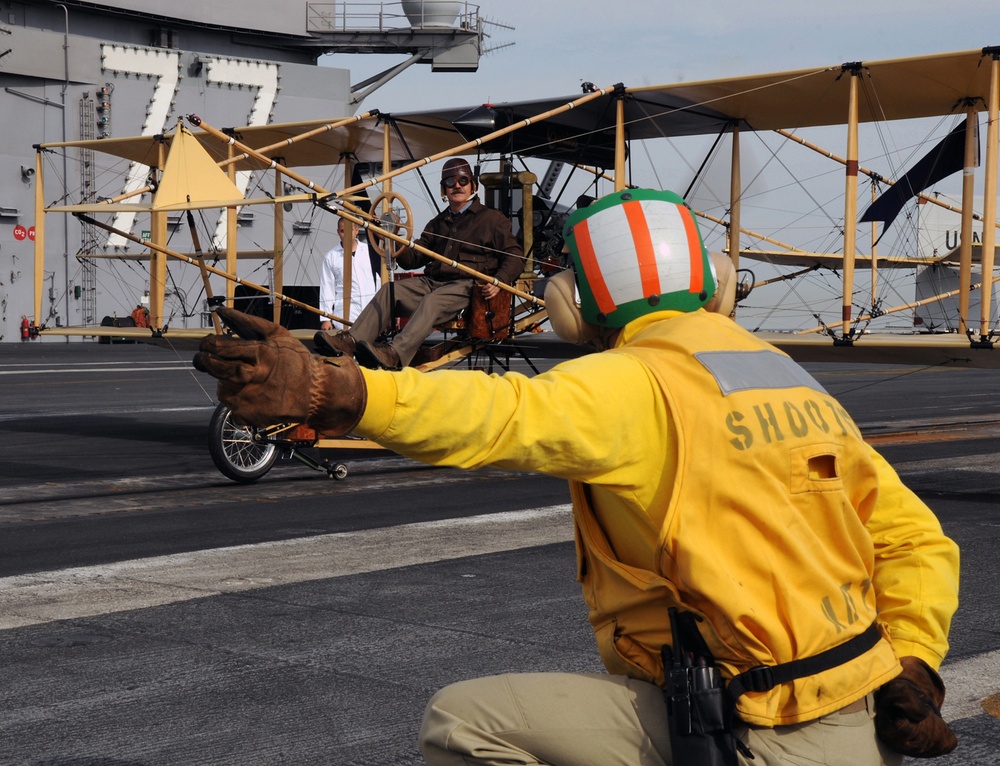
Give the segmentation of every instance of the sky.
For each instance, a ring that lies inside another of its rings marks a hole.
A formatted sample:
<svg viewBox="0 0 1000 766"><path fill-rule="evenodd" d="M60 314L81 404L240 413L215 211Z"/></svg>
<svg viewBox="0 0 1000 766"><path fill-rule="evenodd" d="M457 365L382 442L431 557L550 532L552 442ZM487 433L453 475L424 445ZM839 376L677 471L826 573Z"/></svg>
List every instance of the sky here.
<svg viewBox="0 0 1000 766"><path fill-rule="evenodd" d="M604 88L619 82L631 87L716 78L839 64L843 62L887 59L974 49L1000 44L1000 5L993 0L962 0L952 5L935 0L842 0L836 3L811 0L715 0L699 3L652 0L482 0L479 16L514 28L487 27L487 47L514 43L484 56L476 73L431 73L428 65L416 65L371 96L365 104L388 112L578 94L583 80ZM405 57L336 55L325 58L327 63L352 69L354 83Z"/></svg>
<svg viewBox="0 0 1000 766"><path fill-rule="evenodd" d="M513 29L488 25L486 45L498 48L484 56L476 73L432 73L428 65L415 65L368 97L362 106L392 112L473 106L483 103L581 95L581 84L641 86L702 80L979 49L1000 44L1000 4L993 0L964 0L949 7L936 0L843 0L839 3L777 0L716 0L710 3L678 3L659 0L483 0L479 16ZM802 238L810 249L838 251L836 216L813 208L844 193L843 167L818 167L823 160L816 155L795 160L799 170L830 178L829 190L805 190L789 181L785 215L799 216ZM684 192L704 149L687 145L654 149L645 178L632 178L638 184ZM899 177L935 129L944 135L952 124L927 127L922 124L894 126L891 133L879 134L875 151L897 151L893 164L873 167L889 177ZM791 329L814 325L813 308L818 293L839 306L839 281L828 276L828 284L812 288L804 295L776 296L777 287L768 289L766 305L800 305ZM406 56L333 56L325 57L322 64L349 68L356 83L398 62ZM719 215L724 218L728 192L728 162L719 162L705 174ZM773 149L742 141L744 182L766 164L773 165ZM419 186L394 181L394 190L409 195L416 225L433 214L433 202ZM743 226L766 228L771 200L755 209L749 199L744 206ZM826 130L817 143L843 157L847 134L839 128ZM907 288L888 287L887 306L913 300L912 273ZM943 191L959 196L961 174L944 182ZM691 206L714 204L712 198ZM860 157L865 166L865 143Z"/></svg>

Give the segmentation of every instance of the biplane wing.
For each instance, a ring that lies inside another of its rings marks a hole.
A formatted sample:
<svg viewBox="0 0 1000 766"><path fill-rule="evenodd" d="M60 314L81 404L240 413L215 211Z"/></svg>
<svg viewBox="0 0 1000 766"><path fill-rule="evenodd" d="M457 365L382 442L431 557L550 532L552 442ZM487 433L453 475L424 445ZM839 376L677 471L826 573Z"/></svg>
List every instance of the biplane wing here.
<svg viewBox="0 0 1000 766"><path fill-rule="evenodd" d="M843 268L843 254L799 251L765 250L740 249L740 260L757 261L779 266L789 266L801 268L818 267L836 270ZM870 269L874 264L877 269L889 268L912 269L947 262L947 256L933 257L907 256L877 256L873 259L870 254L856 254L855 265L857 269Z"/></svg>
<svg viewBox="0 0 1000 766"><path fill-rule="evenodd" d="M1000 356L989 346L971 344L965 336L954 334L934 334L928 333L907 335L876 333L861 335L849 344L836 344L829 341L821 342L814 336L777 332L756 332L755 335L770 343L801 363L841 363L883 365L887 364L916 366L921 368L941 366L976 369L1000 369Z"/></svg>
<svg viewBox="0 0 1000 766"><path fill-rule="evenodd" d="M196 351L200 343L212 330L204 328L165 328L161 330L132 326L103 325L99 326L64 327L58 328L58 332L46 333L62 337L95 338L107 339L112 342L140 343L161 346L176 351ZM304 342L310 342L315 334L315 330L290 330L293 336Z"/></svg>
<svg viewBox="0 0 1000 766"><path fill-rule="evenodd" d="M361 162L381 162L383 158L383 128L376 111L368 121L359 119L348 124L330 127L341 120L328 118L315 120L221 129L240 142L255 148L281 146L271 154L285 167L318 167L335 165L349 155ZM169 149L176 132L154 136L141 136L47 143L43 146L48 149L72 148L97 152L151 167L158 166L161 148ZM427 115L422 121L400 127L402 140L392 148L393 160L409 160L446 151L462 141L461 135L446 119ZM225 146L205 130L190 130L193 137L212 154L225 160ZM238 159L234 164L237 171L259 170L268 166L265 162L236 153ZM308 133L308 140L298 140ZM388 114L382 119L392 119Z"/></svg>
<svg viewBox="0 0 1000 766"><path fill-rule="evenodd" d="M900 59L844 63L840 65L730 78L637 87L622 87L606 99L589 102L504 137L482 148L532 157L555 158L604 167L615 138L617 99L621 100L623 124L629 141L716 134L736 126L751 131L805 128L848 124L850 69L861 69L878 97L859 100L857 122L912 119L960 112L968 99L978 99L983 106L989 94L990 74L981 49L960 52ZM494 129L527 120L573 100L572 96L398 114L394 118L401 127L429 136L478 138Z"/></svg>

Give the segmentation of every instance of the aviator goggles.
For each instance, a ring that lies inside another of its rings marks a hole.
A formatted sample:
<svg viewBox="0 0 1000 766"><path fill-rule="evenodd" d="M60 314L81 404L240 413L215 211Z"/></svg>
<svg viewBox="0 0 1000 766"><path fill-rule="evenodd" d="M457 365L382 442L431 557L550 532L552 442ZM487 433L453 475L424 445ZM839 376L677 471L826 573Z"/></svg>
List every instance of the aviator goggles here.
<svg viewBox="0 0 1000 766"><path fill-rule="evenodd" d="M463 175L461 176L452 176L445 179L442 182L445 187L449 189L459 186L465 187L471 184L471 179L468 177Z"/></svg>

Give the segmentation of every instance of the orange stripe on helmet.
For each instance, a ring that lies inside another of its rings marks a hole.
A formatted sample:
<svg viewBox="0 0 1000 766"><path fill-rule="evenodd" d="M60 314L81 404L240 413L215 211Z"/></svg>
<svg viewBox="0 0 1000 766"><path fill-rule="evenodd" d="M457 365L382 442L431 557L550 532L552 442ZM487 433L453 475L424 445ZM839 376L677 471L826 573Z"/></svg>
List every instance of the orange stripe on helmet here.
<svg viewBox="0 0 1000 766"><path fill-rule="evenodd" d="M661 294L661 290L656 256L648 223L641 202L637 200L627 201L622 205L634 244L641 283L643 297Z"/></svg>
<svg viewBox="0 0 1000 766"><path fill-rule="evenodd" d="M577 251L587 281L595 300L599 313L609 314L617 308L608 288L596 257L589 229L588 221L584 219L574 227Z"/></svg>
<svg viewBox="0 0 1000 766"><path fill-rule="evenodd" d="M702 292L704 288L704 264L700 238L698 232L696 223L690 209L685 206L677 205L684 225L689 247L690 272L689 293L696 294Z"/></svg>

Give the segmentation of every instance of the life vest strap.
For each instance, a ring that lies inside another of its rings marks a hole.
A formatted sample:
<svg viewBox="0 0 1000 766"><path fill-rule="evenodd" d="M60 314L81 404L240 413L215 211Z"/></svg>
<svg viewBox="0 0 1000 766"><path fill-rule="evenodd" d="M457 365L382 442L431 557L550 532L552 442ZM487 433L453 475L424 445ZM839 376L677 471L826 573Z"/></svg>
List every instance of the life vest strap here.
<svg viewBox="0 0 1000 766"><path fill-rule="evenodd" d="M846 663L862 655L874 647L881 638L881 633L876 623L872 623L864 632L843 643L811 657L802 658L774 666L758 666L736 676L727 684L726 695L731 709L734 710L738 698L748 692L766 692L780 684L821 673Z"/></svg>

